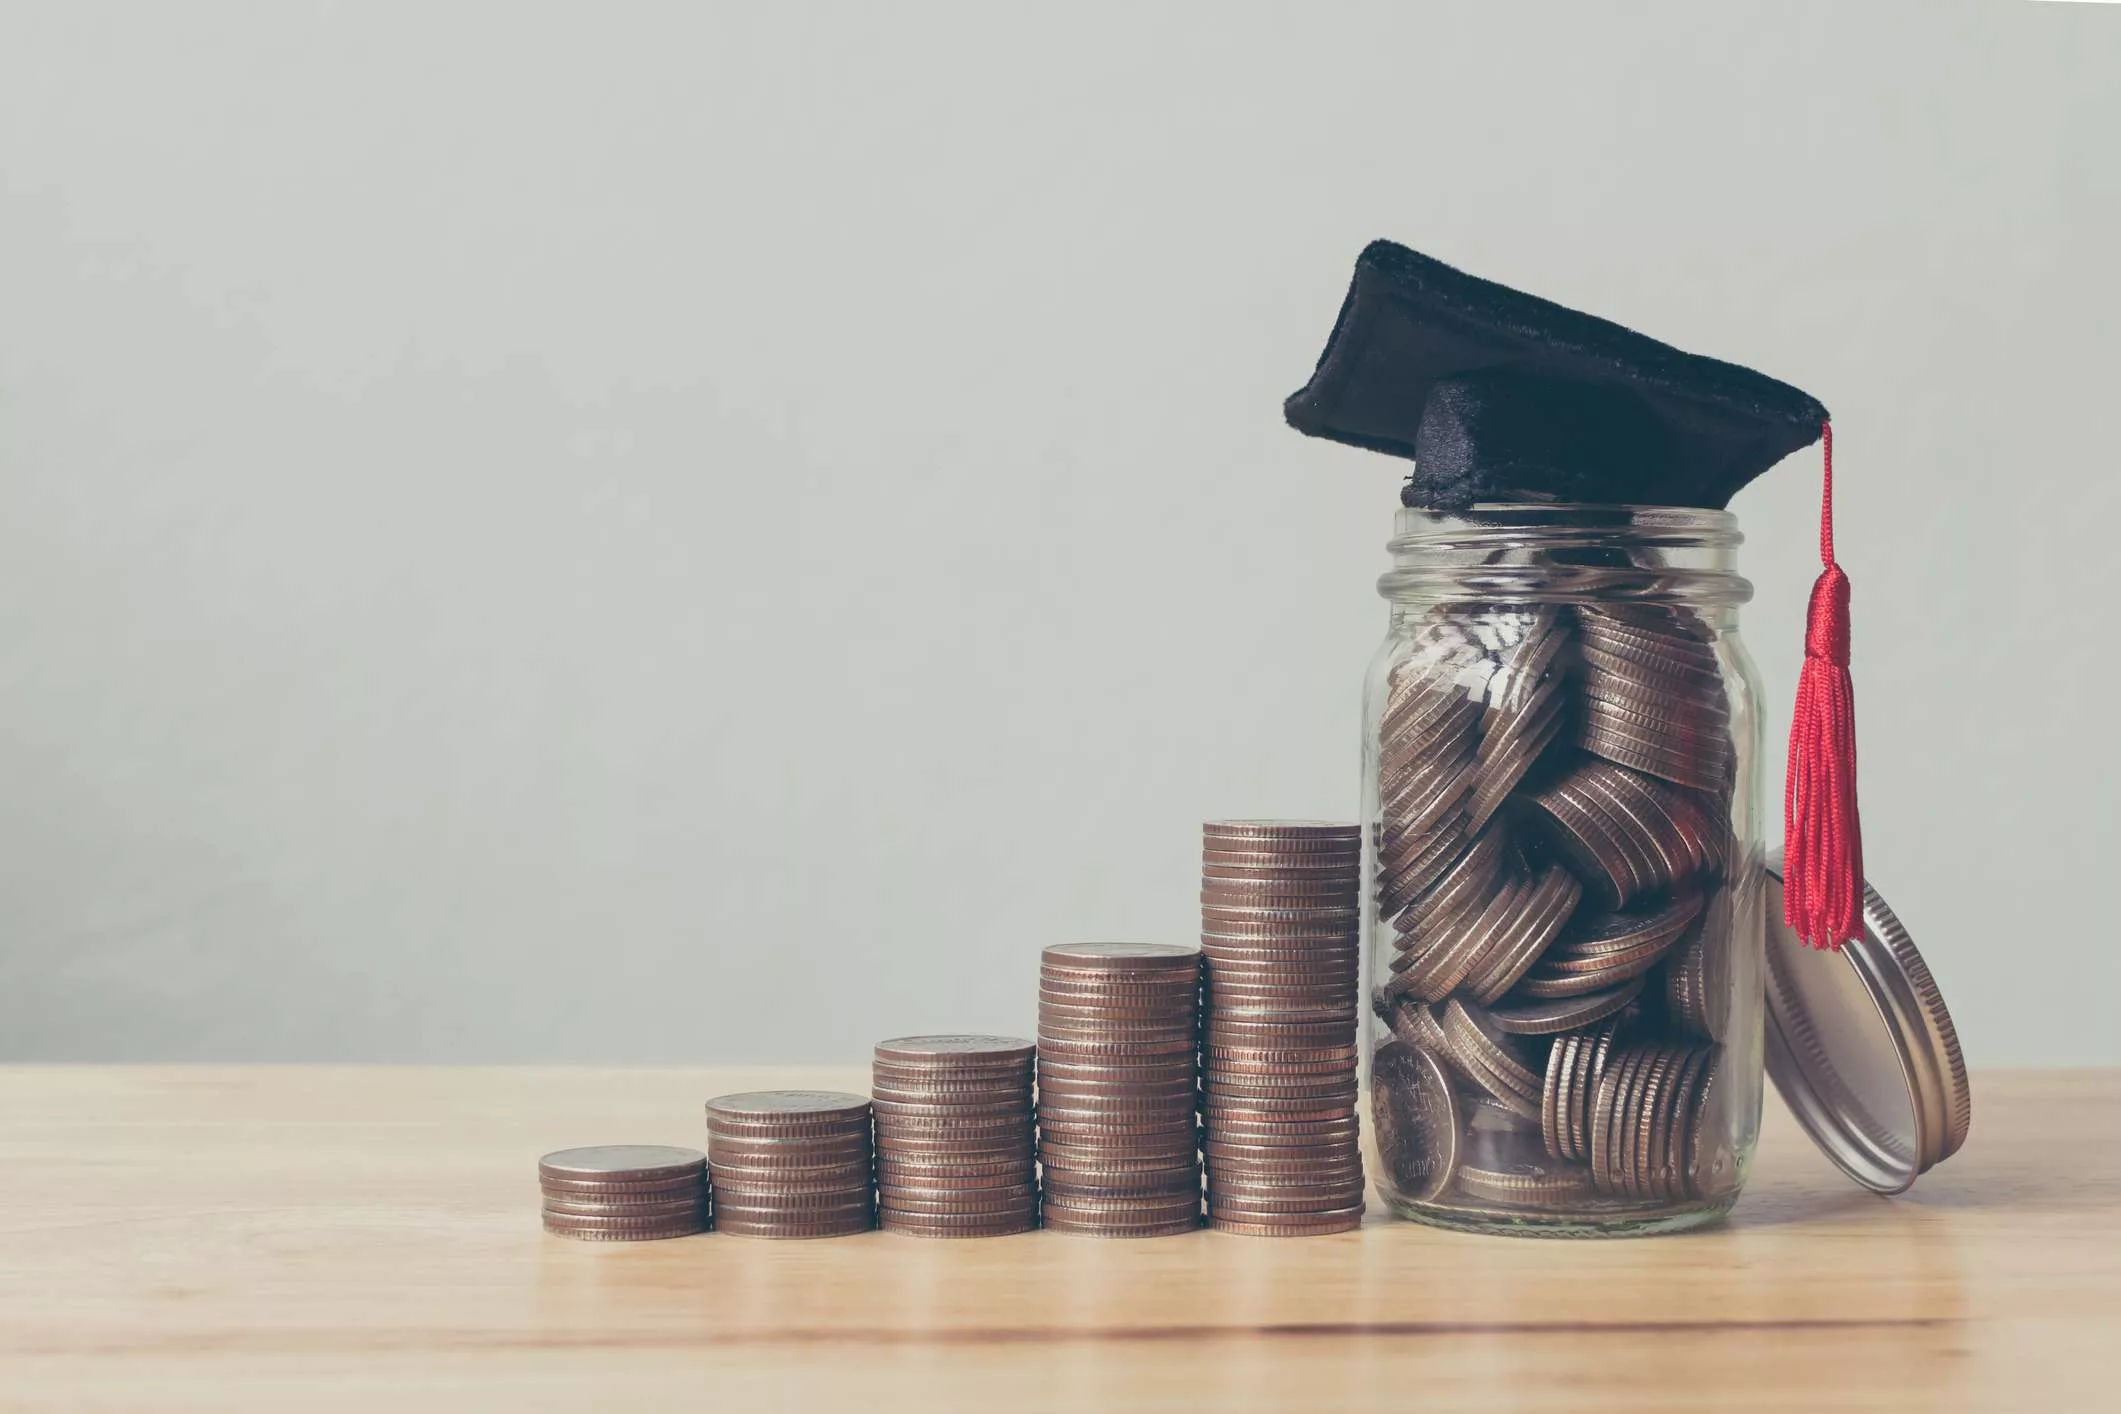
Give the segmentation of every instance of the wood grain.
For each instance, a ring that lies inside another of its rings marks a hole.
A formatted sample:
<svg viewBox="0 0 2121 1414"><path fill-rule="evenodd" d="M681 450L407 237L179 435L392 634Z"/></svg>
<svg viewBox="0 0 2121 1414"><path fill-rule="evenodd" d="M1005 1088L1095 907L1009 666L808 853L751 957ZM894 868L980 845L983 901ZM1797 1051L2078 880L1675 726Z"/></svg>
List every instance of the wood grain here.
<svg viewBox="0 0 2121 1414"><path fill-rule="evenodd" d="M291 1068L207 1069L0 1068L0 1410L339 1410L904 1409L943 1414L1028 1410L2116 1409L2121 1369L2121 1071L1979 1075L1975 1129L1966 1151L1897 1201L1870 1197L1840 1178L1777 1110L1748 1193L1725 1228L1673 1238L1583 1244L1468 1237L1376 1218L1358 1234L1278 1242L1210 1234L1135 1243L1041 1235L944 1243L882 1235L786 1245L715 1236L633 1246L569 1243L538 1231L534 1160L545 1149L602 1141L699 1143L699 1104L710 1093L776 1082L863 1087L859 1074Z"/></svg>

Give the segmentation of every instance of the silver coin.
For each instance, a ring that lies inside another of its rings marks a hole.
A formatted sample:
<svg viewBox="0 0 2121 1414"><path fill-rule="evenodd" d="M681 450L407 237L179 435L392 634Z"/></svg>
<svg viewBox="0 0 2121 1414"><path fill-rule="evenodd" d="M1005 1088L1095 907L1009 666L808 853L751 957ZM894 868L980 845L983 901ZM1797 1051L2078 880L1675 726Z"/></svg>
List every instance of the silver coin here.
<svg viewBox="0 0 2121 1414"><path fill-rule="evenodd" d="M1396 1191L1414 1200L1432 1199L1447 1189L1456 1171L1462 1119L1450 1078L1435 1055L1424 1049L1393 1040L1379 1047L1372 1060L1372 1122L1385 1179Z"/></svg>
<svg viewBox="0 0 2121 1414"><path fill-rule="evenodd" d="M622 1183L637 1183L697 1176L705 1169L706 1156L697 1150L668 1146L644 1145L608 1145L566 1149L547 1154L539 1160L540 1177Z"/></svg>

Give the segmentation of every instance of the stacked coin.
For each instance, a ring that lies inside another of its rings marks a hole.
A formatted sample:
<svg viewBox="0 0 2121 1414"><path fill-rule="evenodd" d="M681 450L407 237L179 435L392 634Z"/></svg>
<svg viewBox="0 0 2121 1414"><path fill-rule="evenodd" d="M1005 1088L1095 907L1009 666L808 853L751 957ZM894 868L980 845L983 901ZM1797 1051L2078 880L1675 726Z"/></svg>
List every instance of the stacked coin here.
<svg viewBox="0 0 2121 1414"><path fill-rule="evenodd" d="M716 1202L716 1229L727 1234L771 1238L829 1237L870 1230L873 1221L872 1104L862 1096L830 1091L778 1090L726 1095L707 1102L708 1160Z"/></svg>
<svg viewBox="0 0 2121 1414"><path fill-rule="evenodd" d="M1712 827L1703 801L1667 783L1607 761L1587 758L1562 778L1530 798L1539 809L1526 817L1545 845L1574 872L1595 904L1608 908L1686 884L1698 874L1719 869L1723 862L1725 830Z"/></svg>
<svg viewBox="0 0 2121 1414"><path fill-rule="evenodd" d="M1037 1055L1039 1156L1042 1172L1043 1223L1050 1230L1109 1237L1158 1236L1194 1230L1200 1226L1201 1180L1197 1138L1200 954L1190 949L1155 944L1085 943L1050 946L1042 955Z"/></svg>
<svg viewBox="0 0 2121 1414"><path fill-rule="evenodd" d="M1399 1199L1465 1212L1566 1214L1616 1203L1663 1209L1713 1199L1731 1185L1728 1122L1715 1082L1732 983L1731 787L1738 759L1717 633L1693 611L1660 605L1453 605L1439 605L1410 627L1385 683L1377 731L1374 901L1379 952L1371 1002L1392 1035L1373 1057L1373 1110L1386 1189Z"/></svg>
<svg viewBox="0 0 2121 1414"><path fill-rule="evenodd" d="M1613 1052L1598 1077L1592 1102L1588 1154L1592 1178L1598 1189L1634 1198L1673 1202L1701 1198L1720 1183L1735 1180L1735 1160L1724 1137L1716 1074L1720 1047L1649 1043Z"/></svg>
<svg viewBox="0 0 2121 1414"><path fill-rule="evenodd" d="M1576 742L1606 759L1683 786L1709 791L1726 790L1735 770L1728 704L1712 633L1697 616L1657 605L1584 607L1576 613L1583 658L1581 670L1582 705Z"/></svg>
<svg viewBox="0 0 2121 1414"><path fill-rule="evenodd" d="M1204 826L1203 881L1204 1034L1201 1065L1209 1226L1252 1235L1292 1236L1347 1231L1362 1220L1364 1183L1355 1115L1362 845L1359 826L1299 821L1216 821Z"/></svg>
<svg viewBox="0 0 2121 1414"><path fill-rule="evenodd" d="M617 1145L568 1149L545 1155L538 1164L546 1232L582 1240L627 1241L679 1237L707 1230L709 1198L705 1156L695 1150L663 1146Z"/></svg>
<svg viewBox="0 0 2121 1414"><path fill-rule="evenodd" d="M872 1092L875 1117L879 1226L887 1231L930 1237L1001 1236L1035 1227L1038 1202L1034 1163L1033 1043L1024 1039L985 1035L936 1035L899 1038L878 1043L874 1050Z"/></svg>

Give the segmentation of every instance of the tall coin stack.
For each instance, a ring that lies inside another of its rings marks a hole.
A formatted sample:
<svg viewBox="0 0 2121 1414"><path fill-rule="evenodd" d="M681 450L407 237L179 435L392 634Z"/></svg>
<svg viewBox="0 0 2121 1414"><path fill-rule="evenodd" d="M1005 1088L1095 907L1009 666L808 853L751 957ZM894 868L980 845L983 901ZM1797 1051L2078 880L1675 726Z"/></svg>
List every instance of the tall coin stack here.
<svg viewBox="0 0 2121 1414"><path fill-rule="evenodd" d="M872 1091L875 1114L879 1226L887 1231L927 1237L983 1237L1025 1232L1036 1226L1038 1198L1034 1161L1033 1042L1017 1038L981 1035L942 1035L899 1038L878 1043L874 1050Z"/></svg>
<svg viewBox="0 0 2121 1414"><path fill-rule="evenodd" d="M544 1155L539 1164L545 1231L581 1240L632 1241L685 1236L705 1231L708 1221L708 1192L705 1156L695 1150L663 1146L615 1145L568 1149Z"/></svg>
<svg viewBox="0 0 2121 1414"><path fill-rule="evenodd" d="M828 1237L866 1231L873 1226L871 1102L863 1096L831 1091L779 1090L726 1095L707 1102L708 1162L716 1197L716 1230L733 1235L772 1238Z"/></svg>
<svg viewBox="0 0 2121 1414"><path fill-rule="evenodd" d="M1359 1225L1364 1207L1356 1096L1361 837L1356 825L1283 821L1218 821L1204 826L1202 917L1205 1022L1202 1062L1208 1225L1219 1230L1262 1236L1296 1236L1344 1231Z"/></svg>
<svg viewBox="0 0 2121 1414"><path fill-rule="evenodd" d="M1042 957L1038 1046L1038 1142L1042 1167L1044 1226L1053 1230L1108 1237L1151 1237L1196 1230L1200 1225L1201 1181L1196 1113L1200 954L1192 949L1153 944L1084 943L1049 946Z"/></svg>

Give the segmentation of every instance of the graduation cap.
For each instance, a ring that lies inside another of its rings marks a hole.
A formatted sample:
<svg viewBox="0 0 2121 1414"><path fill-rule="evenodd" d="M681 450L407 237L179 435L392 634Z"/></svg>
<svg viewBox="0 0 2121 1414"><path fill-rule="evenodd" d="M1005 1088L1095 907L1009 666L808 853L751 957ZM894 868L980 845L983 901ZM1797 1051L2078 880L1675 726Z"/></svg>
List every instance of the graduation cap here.
<svg viewBox="0 0 2121 1414"><path fill-rule="evenodd" d="M1408 506L1457 511L1480 501L1534 500L1723 508L1746 483L1793 451L1819 440L1828 411L1807 393L1747 368L1684 352L1607 320L1474 277L1390 241L1376 241L1363 252L1331 335L1309 383L1285 402L1286 420L1300 432L1415 460L1402 498Z"/></svg>
<svg viewBox="0 0 2121 1414"><path fill-rule="evenodd" d="M1401 500L1410 507L1457 512L1485 502L1550 502L1724 508L1739 490L1786 455L1825 438L1827 478L1820 553L1826 567L1812 593L1805 662L1793 725L1786 813L1785 907L1792 929L1819 947L1861 937L1862 869L1854 783L1855 749L1848 657L1848 583L1833 556L1831 431L1825 407L1803 391L1745 367L1682 351L1613 322L1475 277L1387 240L1363 250L1347 295L1310 381L1284 403L1286 419L1300 432L1413 460Z"/></svg>

